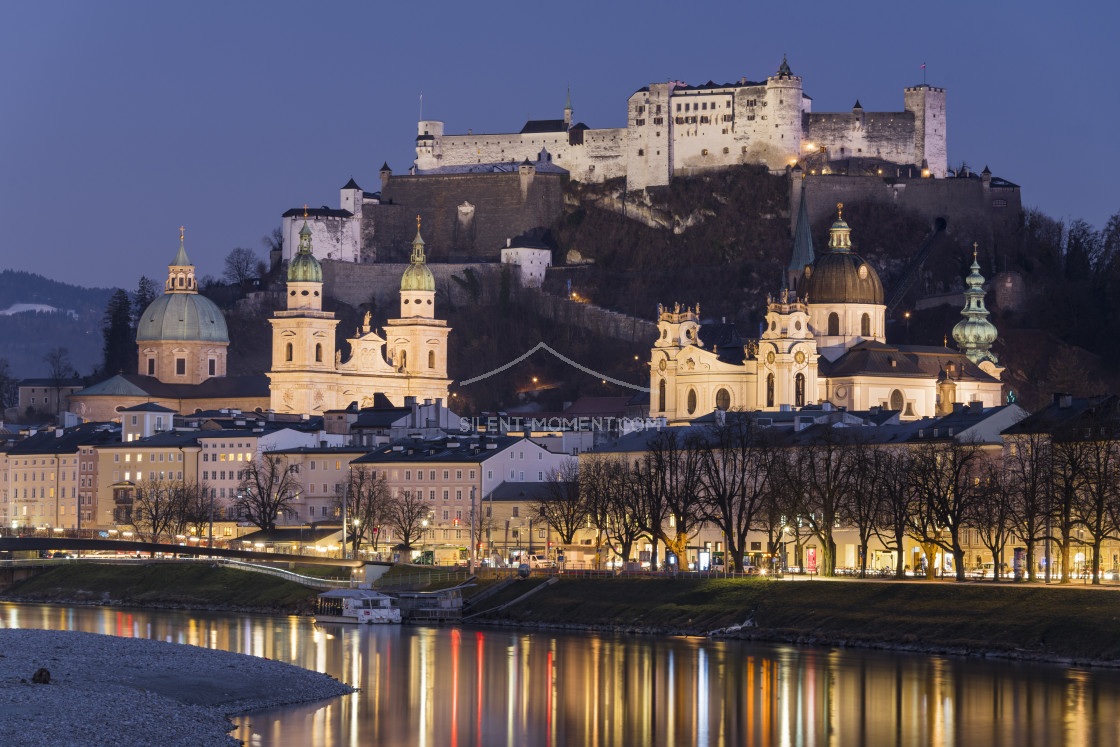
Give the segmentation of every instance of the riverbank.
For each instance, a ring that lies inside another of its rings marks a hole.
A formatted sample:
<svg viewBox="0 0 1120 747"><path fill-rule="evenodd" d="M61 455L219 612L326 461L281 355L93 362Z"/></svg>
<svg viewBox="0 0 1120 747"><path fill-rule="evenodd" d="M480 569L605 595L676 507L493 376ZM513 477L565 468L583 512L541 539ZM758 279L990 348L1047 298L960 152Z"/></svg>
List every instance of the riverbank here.
<svg viewBox="0 0 1120 747"><path fill-rule="evenodd" d="M558 630L581 630L664 635L699 635L756 640L1010 658L1076 664L1120 666L1120 591L1090 588L941 582L809 581L776 581L765 579L563 579L505 610L471 619L472 623ZM481 605L489 610L529 589L515 584Z"/></svg>
<svg viewBox="0 0 1120 747"><path fill-rule="evenodd" d="M53 568L16 584L3 591L0 599L10 601L108 605L168 609L206 610L270 614L309 614L313 612L317 591L288 580L265 574L202 563L157 563L127 566L89 563L72 563Z"/></svg>
<svg viewBox="0 0 1120 747"><path fill-rule="evenodd" d="M0 743L7 745L145 745L178 746L240 744L227 733L234 727L229 717L263 709L330 698L353 692L353 688L323 674L264 658L180 644L69 631L0 629ZM49 683L37 684L32 679L40 668L49 670Z"/></svg>

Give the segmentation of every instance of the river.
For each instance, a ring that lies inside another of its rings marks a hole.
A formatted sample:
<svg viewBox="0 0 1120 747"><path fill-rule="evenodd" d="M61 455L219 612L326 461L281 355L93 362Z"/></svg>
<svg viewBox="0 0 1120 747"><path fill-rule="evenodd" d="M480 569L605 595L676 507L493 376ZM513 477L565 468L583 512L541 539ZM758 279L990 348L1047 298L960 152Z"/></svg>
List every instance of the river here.
<svg viewBox="0 0 1120 747"><path fill-rule="evenodd" d="M961 658L703 640L431 627L314 625L308 618L1 603L0 624L9 627L60 629L171 641L269 657L323 672L360 688L360 692L332 701L248 715L235 720L234 735L249 745L404 745L465 747L473 745L890 745L1031 745L1120 743L1120 672Z"/></svg>

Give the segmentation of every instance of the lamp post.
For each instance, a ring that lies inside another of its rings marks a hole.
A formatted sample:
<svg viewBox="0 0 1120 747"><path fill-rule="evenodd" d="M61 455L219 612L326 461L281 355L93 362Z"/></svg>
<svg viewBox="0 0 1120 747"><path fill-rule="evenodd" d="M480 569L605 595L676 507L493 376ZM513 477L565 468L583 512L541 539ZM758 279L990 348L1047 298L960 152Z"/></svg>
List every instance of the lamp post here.
<svg viewBox="0 0 1120 747"><path fill-rule="evenodd" d="M477 558L477 544L474 531L475 527L475 503L476 495L474 485L470 490L471 503L470 516L470 531L469 529L470 545L469 574L474 574L476 570Z"/></svg>
<svg viewBox="0 0 1120 747"><path fill-rule="evenodd" d="M421 548L421 560L425 559L424 558L424 553L426 545L427 535L427 530L429 523L428 518L424 518L421 522L422 527Z"/></svg>

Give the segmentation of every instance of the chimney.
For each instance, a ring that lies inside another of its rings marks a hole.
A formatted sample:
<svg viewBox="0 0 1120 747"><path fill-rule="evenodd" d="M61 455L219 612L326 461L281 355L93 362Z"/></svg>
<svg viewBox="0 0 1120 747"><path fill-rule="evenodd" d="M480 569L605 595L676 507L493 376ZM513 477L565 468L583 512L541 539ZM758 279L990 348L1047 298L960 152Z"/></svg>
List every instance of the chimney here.
<svg viewBox="0 0 1120 747"><path fill-rule="evenodd" d="M1062 409L1068 408L1072 406L1072 396L1067 393L1058 392L1052 394L1052 402Z"/></svg>
<svg viewBox="0 0 1120 747"><path fill-rule="evenodd" d="M982 413L983 409L983 405L981 401L970 401L968 408L970 414L978 414Z"/></svg>

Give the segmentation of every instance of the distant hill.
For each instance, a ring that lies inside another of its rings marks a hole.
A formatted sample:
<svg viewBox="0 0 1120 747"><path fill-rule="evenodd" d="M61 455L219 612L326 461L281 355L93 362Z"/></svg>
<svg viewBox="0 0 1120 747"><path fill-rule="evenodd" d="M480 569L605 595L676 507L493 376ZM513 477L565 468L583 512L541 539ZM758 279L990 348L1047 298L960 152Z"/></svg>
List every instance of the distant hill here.
<svg viewBox="0 0 1120 747"><path fill-rule="evenodd" d="M43 357L50 349L60 347L68 349L71 363L81 375L89 374L101 361L102 343L101 321L107 302L114 289L83 287L55 281L37 274L20 271L5 270L0 273L0 357L8 361L13 375L20 378L42 376L48 373Z"/></svg>

